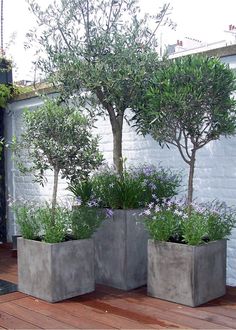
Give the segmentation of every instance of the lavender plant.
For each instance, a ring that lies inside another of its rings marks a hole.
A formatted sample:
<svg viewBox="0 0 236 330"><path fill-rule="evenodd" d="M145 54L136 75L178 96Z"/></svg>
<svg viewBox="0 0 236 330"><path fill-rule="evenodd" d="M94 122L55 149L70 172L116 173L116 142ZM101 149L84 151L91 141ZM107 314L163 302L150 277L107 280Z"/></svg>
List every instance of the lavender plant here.
<svg viewBox="0 0 236 330"><path fill-rule="evenodd" d="M55 222L53 227L51 224L51 207L48 203L42 204L38 204L27 202L21 203L16 203L13 207L16 217L17 224L19 225L22 236L27 239L37 240L49 243L57 243L65 241L69 239L81 239L90 238L94 232L99 226L106 216L102 213L98 213L91 207L68 208L68 206L61 206L57 205L55 209Z"/></svg>
<svg viewBox="0 0 236 330"><path fill-rule="evenodd" d="M21 234L24 238L31 239L36 239L40 234L40 228L41 228L37 214L36 209L33 208L33 205L27 205L26 203L22 203L20 204L16 204L13 206L13 210L15 214L17 223L19 225Z"/></svg>
<svg viewBox="0 0 236 330"><path fill-rule="evenodd" d="M188 204L186 200L181 200L173 199L169 201L165 200L158 204L150 203L148 207L144 212L146 216L146 225L151 237L155 240L162 241L166 241L186 244L191 245L199 245L211 241L223 239L229 236L236 222L236 210L227 206L226 204L215 201L211 203L192 203L191 206L192 211L189 213Z"/></svg>

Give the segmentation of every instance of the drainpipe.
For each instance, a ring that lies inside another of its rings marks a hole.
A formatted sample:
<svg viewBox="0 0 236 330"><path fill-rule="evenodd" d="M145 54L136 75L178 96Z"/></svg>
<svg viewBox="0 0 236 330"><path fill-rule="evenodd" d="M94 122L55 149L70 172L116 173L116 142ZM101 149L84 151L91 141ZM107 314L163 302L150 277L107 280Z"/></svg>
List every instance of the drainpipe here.
<svg viewBox="0 0 236 330"><path fill-rule="evenodd" d="M6 242L7 240L7 235L6 214L6 203L5 170L5 166L4 151L3 149L2 154L0 160L0 244ZM2 58L0 58L0 84L4 84L11 85L12 83L12 71L9 67L9 63L6 59ZM0 108L0 139L4 138L4 109Z"/></svg>

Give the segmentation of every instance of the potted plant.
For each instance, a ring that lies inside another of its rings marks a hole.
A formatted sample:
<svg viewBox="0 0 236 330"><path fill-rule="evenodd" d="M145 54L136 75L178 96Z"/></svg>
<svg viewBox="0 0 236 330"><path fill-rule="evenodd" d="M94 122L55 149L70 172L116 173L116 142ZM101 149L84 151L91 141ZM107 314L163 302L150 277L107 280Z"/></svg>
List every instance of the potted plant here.
<svg viewBox="0 0 236 330"><path fill-rule="evenodd" d="M223 203L216 202L209 204L199 204L193 203L191 207L191 213L189 213L189 209L186 201L171 200L160 205L150 205L150 208L145 211L147 217L146 224L151 238L148 243L148 295L186 305L194 307L200 305L225 294L226 290L226 240L235 224L236 218L235 210L232 210Z"/></svg>
<svg viewBox="0 0 236 330"><path fill-rule="evenodd" d="M37 205L35 200L32 205L22 204L14 206L17 219L23 238L18 238L18 260L19 290L23 292L51 302L55 302L94 290L94 248L93 241L90 237L97 226L100 218L96 215L91 223L91 215L84 217L86 213L80 209L69 210L57 204L58 177L72 180L73 176L84 178L101 163L102 158L98 151L97 138L92 136L91 129L91 122L76 109L63 105L59 105L57 99L46 99L42 107L34 111L25 111L24 115L25 129L19 142L14 141L13 145L21 171L29 170L34 174L37 181L43 184L44 175L46 170L53 170L53 179L52 200L51 204ZM27 170L21 158L23 150L27 150L33 166ZM80 235L78 228L83 229Z"/></svg>
<svg viewBox="0 0 236 330"><path fill-rule="evenodd" d="M70 187L71 191L76 195L82 205L88 205L96 207L98 211L106 210L108 218L94 234L95 248L95 272L96 282L102 284L125 290L134 289L147 283L147 246L148 234L144 225L143 216L140 216L140 210L156 199L170 198L176 194L180 183L180 176L160 167L144 165L144 166L125 168L122 177L115 171L113 167L104 166L98 170L85 182L78 182Z"/></svg>
<svg viewBox="0 0 236 330"><path fill-rule="evenodd" d="M198 151L212 141L218 139L222 136L228 137L236 134L236 102L233 96L236 86L235 76L228 66L216 58L212 58L202 55L191 55L164 62L154 76L146 91L146 96L135 117L138 130L144 134L150 133L162 146L171 145L177 148L182 158L189 168L187 201L181 210L175 205L170 209L165 205L153 215L152 222L148 224L149 231L155 240L149 242L148 291L151 295L193 306L198 305L224 294L225 290L226 254L226 242L221 240L230 234L234 221L234 215L228 215L227 209L216 208L220 215L215 215L214 209L206 209L204 214L193 208L194 175ZM196 235L197 240L189 240L187 234ZM159 235L167 243L158 243ZM179 214L187 219L179 220ZM162 293L158 288L162 285L164 286ZM180 236L178 245L176 241L176 236ZM213 227L216 234L210 233ZM210 241L206 245L205 239ZM165 279L165 286L162 279Z"/></svg>

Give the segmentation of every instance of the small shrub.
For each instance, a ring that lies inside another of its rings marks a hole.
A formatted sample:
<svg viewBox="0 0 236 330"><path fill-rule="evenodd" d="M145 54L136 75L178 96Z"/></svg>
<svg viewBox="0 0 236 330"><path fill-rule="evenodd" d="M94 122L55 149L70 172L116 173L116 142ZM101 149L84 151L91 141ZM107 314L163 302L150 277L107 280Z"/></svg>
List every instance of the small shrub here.
<svg viewBox="0 0 236 330"><path fill-rule="evenodd" d="M73 236L77 239L83 239L90 238L96 230L100 225L103 220L104 220L105 216L103 213L98 211L97 209L84 206L80 206L73 209L71 220Z"/></svg>
<svg viewBox="0 0 236 330"><path fill-rule="evenodd" d="M22 204L18 204L14 205L13 209L15 213L16 217L16 221L20 228L20 231L23 238L35 240L41 240L48 243L56 243L64 241L68 227L69 221L69 213L67 209L57 206L52 214L52 208L48 204L40 205L36 205L32 203L26 203ZM54 225L52 225L52 216L55 220Z"/></svg>
<svg viewBox="0 0 236 330"><path fill-rule="evenodd" d="M13 208L13 210L15 213L16 217L16 221L20 228L21 236L22 234L23 238L30 239L36 239L40 234L40 227L39 217L36 216L37 210L32 206L34 205L20 204L15 204Z"/></svg>
<svg viewBox="0 0 236 330"><path fill-rule="evenodd" d="M125 169L122 175L118 175L112 167L105 166L99 170L90 178L85 182L80 182L73 184L69 187L70 191L79 199L82 205L99 206L97 207L116 209L126 209L141 208L146 206L151 202L156 200L161 201L165 198L170 198L177 194L177 191L180 185L180 174L174 174L169 170L146 165L141 167L132 167Z"/></svg>
<svg viewBox="0 0 236 330"><path fill-rule="evenodd" d="M49 243L57 243L65 241L69 239L81 239L90 238L94 232L100 225L106 215L101 212L99 214L98 210L91 208L82 206L74 208L71 210L65 207L61 207L57 205L53 212L51 206L47 204L39 205L36 206L31 203L26 203L22 204L17 204L13 207L16 217L16 221L20 228L21 235L26 239L39 240ZM52 225L52 216L54 220Z"/></svg>
<svg viewBox="0 0 236 330"><path fill-rule="evenodd" d="M232 229L236 222L236 213L234 209L227 207L225 203L221 203L217 201L211 203L199 204L193 203L191 206L191 213L186 201L168 200L170 201L165 201L158 205L153 203L150 204L148 209L144 211L146 217L146 225L149 231L150 235L153 240L174 242L192 245L199 245L211 241L223 239L230 235Z"/></svg>
<svg viewBox="0 0 236 330"><path fill-rule="evenodd" d="M65 241L69 227L70 223L70 211L67 209L62 207L56 206L52 214L52 208L47 205L38 209L38 213L39 221L41 222L42 234L42 240L47 243L57 243ZM54 221L53 226L52 223L52 216Z"/></svg>

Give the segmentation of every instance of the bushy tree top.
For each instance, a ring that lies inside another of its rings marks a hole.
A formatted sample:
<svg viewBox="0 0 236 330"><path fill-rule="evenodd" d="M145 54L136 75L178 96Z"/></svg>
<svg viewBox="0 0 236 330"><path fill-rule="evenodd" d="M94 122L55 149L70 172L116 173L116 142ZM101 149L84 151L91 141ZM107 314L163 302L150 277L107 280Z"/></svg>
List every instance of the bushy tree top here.
<svg viewBox="0 0 236 330"><path fill-rule="evenodd" d="M157 15L141 15L137 0L57 0L43 12L35 1L29 0L32 10L37 17L39 23L43 30L38 40L46 52L47 58L43 57L38 64L44 72L48 73L50 78L64 93L71 94L76 91L89 91L95 95L101 110L106 113L117 115L123 114L126 108L133 106L133 100L139 97L142 81L148 78L148 73L158 66L159 59L155 49L157 42L155 33L160 24L174 24L165 16L170 5L165 4ZM152 29L150 23L153 22ZM30 35L34 39L34 34Z"/></svg>
<svg viewBox="0 0 236 330"><path fill-rule="evenodd" d="M32 162L32 166L30 169L35 175L38 181L42 184L45 170L50 169L60 172L62 178L66 178L72 180L82 179L88 176L91 171L101 164L102 157L98 150L98 138L93 136L91 130L92 125L91 120L84 116L75 108L62 105L58 105L58 99L47 99L42 106L34 111L26 110L24 113L25 130L21 136L17 150L17 155L22 156L22 148L28 150L29 158ZM22 165L21 170L27 170Z"/></svg>
<svg viewBox="0 0 236 330"><path fill-rule="evenodd" d="M185 161L189 162L190 150L198 150L208 143L209 141L218 139L222 135L227 136L235 134L236 122L236 103L232 96L236 88L234 72L227 65L223 63L217 58L210 58L203 55L192 55L190 56L182 57L164 62L156 72L148 89L146 94L145 101L140 109L134 117L137 121L138 130L145 134L149 133L162 144L173 144L183 151L182 155Z"/></svg>

